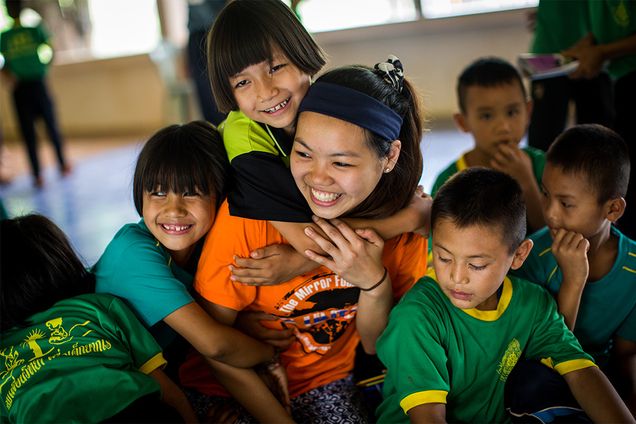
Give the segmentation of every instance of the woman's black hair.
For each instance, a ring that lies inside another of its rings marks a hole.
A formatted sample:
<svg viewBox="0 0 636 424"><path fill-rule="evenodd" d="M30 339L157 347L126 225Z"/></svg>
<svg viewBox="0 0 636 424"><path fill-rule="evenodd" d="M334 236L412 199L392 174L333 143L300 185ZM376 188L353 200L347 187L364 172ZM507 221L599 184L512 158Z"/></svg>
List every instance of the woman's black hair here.
<svg viewBox="0 0 636 424"><path fill-rule="evenodd" d="M225 198L229 185L229 163L220 135L212 125L204 121L195 121L181 125L172 125L160 130L147 141L139 155L133 179L133 196L136 209L141 217L143 213L143 194L159 188L163 191L181 193L198 190L202 193L215 196L216 208L220 205Z"/></svg>
<svg viewBox="0 0 636 424"><path fill-rule="evenodd" d="M291 10L281 0L235 0L227 4L216 19L207 39L208 72L213 94L220 112L229 112L238 108L229 79L247 67L265 61L273 61L273 49L279 48L291 62L303 72L313 77L326 63L324 53Z"/></svg>
<svg viewBox="0 0 636 424"><path fill-rule="evenodd" d="M400 131L401 151L395 167L388 173L384 173L374 191L361 203L345 215L347 216L365 218L379 218L391 216L408 205L412 199L421 177L423 160L420 146L423 130L423 119L418 98L413 86L404 78L401 93L384 80L382 71L359 65L352 65L334 69L320 76L317 81L335 84L359 91L374 98L389 107L404 119ZM386 140L366 130L367 142L380 158L387 157L393 140Z"/></svg>
<svg viewBox="0 0 636 424"><path fill-rule="evenodd" d="M94 292L95 284L94 275L88 271L74 251L62 230L46 217L34 214L0 221L0 329L4 331L10 328L21 325L32 315L50 308L58 301L82 294Z"/></svg>

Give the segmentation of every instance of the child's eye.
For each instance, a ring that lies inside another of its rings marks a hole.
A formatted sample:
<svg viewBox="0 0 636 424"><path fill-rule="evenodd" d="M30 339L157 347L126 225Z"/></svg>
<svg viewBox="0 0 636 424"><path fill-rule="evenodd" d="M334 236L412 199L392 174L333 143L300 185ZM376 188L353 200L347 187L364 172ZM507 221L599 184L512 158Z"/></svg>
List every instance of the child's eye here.
<svg viewBox="0 0 636 424"><path fill-rule="evenodd" d="M347 163L341 162L334 162L334 165L337 167L345 168L348 167L352 167L353 165Z"/></svg>
<svg viewBox="0 0 636 424"><path fill-rule="evenodd" d="M307 159L311 157L310 156L308 153L297 150L295 152L297 156Z"/></svg>
<svg viewBox="0 0 636 424"><path fill-rule="evenodd" d="M200 193L197 191L187 191L183 193L184 198L185 197L196 197L200 196Z"/></svg>
<svg viewBox="0 0 636 424"><path fill-rule="evenodd" d="M561 204L564 207L562 208L568 209L574 207L574 205L572 204L567 203L562 201Z"/></svg>
<svg viewBox="0 0 636 424"><path fill-rule="evenodd" d="M509 117L513 117L519 115L520 112L518 108L513 108L508 111L508 115Z"/></svg>
<svg viewBox="0 0 636 424"><path fill-rule="evenodd" d="M234 88L237 89L243 87L247 85L249 81L247 80L240 80L234 84Z"/></svg>
<svg viewBox="0 0 636 424"><path fill-rule="evenodd" d="M278 71L287 65L285 64L278 64L273 66L272 66L270 70L270 73L274 73Z"/></svg>
<svg viewBox="0 0 636 424"><path fill-rule="evenodd" d="M484 265L478 266L480 265L469 264L469 266L472 270L479 271L484 270L487 266L488 265Z"/></svg>
<svg viewBox="0 0 636 424"><path fill-rule="evenodd" d="M442 257L438 255L438 260L443 263L450 263L451 261L450 259Z"/></svg>
<svg viewBox="0 0 636 424"><path fill-rule="evenodd" d="M488 113L483 113L479 115L479 119L484 120L490 120L492 118L492 114Z"/></svg>
<svg viewBox="0 0 636 424"><path fill-rule="evenodd" d="M165 192L157 190L150 193L151 196L158 197L164 197L168 194Z"/></svg>

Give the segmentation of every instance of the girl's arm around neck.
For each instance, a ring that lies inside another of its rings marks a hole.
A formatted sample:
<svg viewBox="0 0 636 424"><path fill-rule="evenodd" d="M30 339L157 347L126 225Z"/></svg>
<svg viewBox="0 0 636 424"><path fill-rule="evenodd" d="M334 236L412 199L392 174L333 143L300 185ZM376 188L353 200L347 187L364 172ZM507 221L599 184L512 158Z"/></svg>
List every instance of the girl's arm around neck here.
<svg viewBox="0 0 636 424"><path fill-rule="evenodd" d="M163 319L170 327L182 336L199 352L208 359L220 361L236 367L247 368L271 359L274 354L274 347L256 340L231 327L216 320L195 301L178 309ZM201 298L200 302L208 302Z"/></svg>

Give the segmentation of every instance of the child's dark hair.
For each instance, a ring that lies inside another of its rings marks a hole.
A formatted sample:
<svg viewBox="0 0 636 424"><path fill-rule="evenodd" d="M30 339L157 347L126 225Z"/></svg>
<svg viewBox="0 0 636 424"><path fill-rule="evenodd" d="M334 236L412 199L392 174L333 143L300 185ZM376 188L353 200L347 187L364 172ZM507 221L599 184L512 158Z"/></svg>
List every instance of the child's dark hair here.
<svg viewBox="0 0 636 424"><path fill-rule="evenodd" d="M212 125L204 121L195 121L181 125L172 125L160 130L149 139L139 154L133 180L133 194L136 210L142 217L144 192L151 192L160 187L162 191L181 193L198 190L202 193L214 195L217 209L225 198L229 184L229 165L227 157L220 135Z"/></svg>
<svg viewBox="0 0 636 424"><path fill-rule="evenodd" d="M526 99L527 93L520 74L516 68L508 62L500 58L494 57L484 57L473 62L463 70L458 79L457 88L457 94L460 111L466 113L466 93L468 88L473 86L486 87L495 87L508 84L518 84L523 94Z"/></svg>
<svg viewBox="0 0 636 424"><path fill-rule="evenodd" d="M207 45L209 78L214 96L220 111L227 112L238 108L229 79L247 67L265 61L272 61L274 49L279 48L295 66L308 75L315 75L326 63L324 53L291 10L281 0L235 0L225 6L217 18L208 36Z"/></svg>
<svg viewBox="0 0 636 424"><path fill-rule="evenodd" d="M21 0L5 0L6 7L7 13L12 19L18 19L23 8L23 1Z"/></svg>
<svg viewBox="0 0 636 424"><path fill-rule="evenodd" d="M22 325L28 317L51 307L60 300L86 293L94 292L95 282L94 275L88 271L75 253L64 233L49 219L40 215L28 215L0 221L0 250L1 256L0 277L0 329L4 331L15 326Z"/></svg>
<svg viewBox="0 0 636 424"><path fill-rule="evenodd" d="M409 204L416 189L422 173L422 157L420 146L423 130L423 119L419 99L415 90L408 80L404 79L401 93L384 80L382 71L359 65L353 65L336 68L320 76L318 81L340 85L363 93L383 103L403 118L403 122L400 132L401 150L397 163L391 172L383 174L376 188L363 202L345 215L354 217L377 218L391 216ZM369 145L377 154L379 158L387 157L393 140L386 140L369 131L365 131Z"/></svg>
<svg viewBox="0 0 636 424"><path fill-rule="evenodd" d="M490 169L479 167L472 167L459 172L452 177L441 187L433 201L431 216L431 224L433 229L438 221L442 219L450 220L455 225L460 228L465 228L470 226L497 227L501 232L502 238L508 246L511 255L526 237L526 209L522 191L518 183L511 177L504 173Z"/></svg>
<svg viewBox="0 0 636 424"><path fill-rule="evenodd" d="M570 128L557 137L548 150L546 156L546 162L560 168L564 173L581 175L588 181L591 188L596 192L600 204L608 200L625 196L627 191L630 173L630 162L627 144L620 135L610 129L598 124L582 124Z"/></svg>

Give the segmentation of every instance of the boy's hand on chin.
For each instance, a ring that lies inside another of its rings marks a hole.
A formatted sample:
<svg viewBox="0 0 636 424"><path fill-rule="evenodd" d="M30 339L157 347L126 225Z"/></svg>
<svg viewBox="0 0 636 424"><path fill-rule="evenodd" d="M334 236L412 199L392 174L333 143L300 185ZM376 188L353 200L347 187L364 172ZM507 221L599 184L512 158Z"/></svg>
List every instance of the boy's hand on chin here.
<svg viewBox="0 0 636 424"><path fill-rule="evenodd" d="M532 163L530 158L518 145L510 143L502 143L498 146L498 150L490 164L493 169L506 173L516 180L523 188L525 181L534 181L534 176L532 168Z"/></svg>
<svg viewBox="0 0 636 424"><path fill-rule="evenodd" d="M588 240L578 233L562 229L551 230L551 234L553 238L552 251L563 274L564 280L571 281L581 285L585 285L589 274L589 264L587 254L590 246Z"/></svg>

